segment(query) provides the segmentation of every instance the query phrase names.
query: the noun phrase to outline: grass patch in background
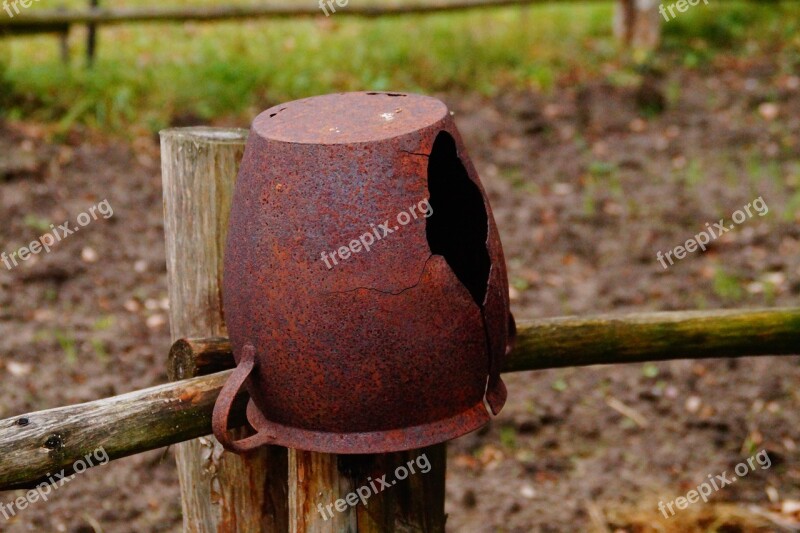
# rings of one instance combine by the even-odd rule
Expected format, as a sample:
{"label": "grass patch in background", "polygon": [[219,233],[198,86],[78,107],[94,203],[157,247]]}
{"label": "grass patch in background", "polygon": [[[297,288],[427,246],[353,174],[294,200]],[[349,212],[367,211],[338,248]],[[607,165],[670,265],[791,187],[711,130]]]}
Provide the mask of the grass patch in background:
{"label": "grass patch in background", "polygon": [[[559,8],[507,9],[461,14],[430,15],[374,20],[358,20],[341,17],[313,20],[282,20],[207,24],[145,25],[109,27],[100,32],[99,56],[95,68],[89,71],[80,64],[65,68],[57,58],[57,41],[50,36],[12,40],[8,78],[13,83],[15,93],[34,97],[22,98],[10,113],[46,121],[79,121],[114,130],[134,121],[158,129],[173,117],[190,114],[208,120],[226,115],[242,115],[280,101],[333,91],[390,89],[416,91],[476,90],[487,94],[507,84],[529,84],[548,89],[556,78],[553,71],[573,57],[582,55],[582,38],[608,24],[611,6],[577,6],[570,10]],[[77,53],[83,49],[83,31],[75,31],[70,43]]]}
{"label": "grass patch in background", "polygon": [[[611,35],[612,2],[584,4],[574,3],[451,14],[421,15],[373,20],[353,19],[338,15],[314,20],[269,20],[206,24],[146,24],[102,27],[99,33],[99,54],[93,70],[83,66],[85,31],[77,26],[70,39],[74,64],[65,67],[59,60],[57,39],[47,35],[0,41],[0,62],[7,60],[0,103],[4,117],[56,122],[64,131],[77,122],[121,134],[132,126],[155,131],[183,117],[197,122],[228,118],[246,123],[257,111],[279,102],[326,92],[357,90],[398,90],[422,92],[469,91],[490,95],[510,86],[548,91],[568,80],[607,76],[630,67]],[[745,49],[751,38],[766,43],[779,38],[797,44],[800,13],[789,14],[789,6],[737,4],[694,10],[665,25],[666,51],[681,50],[687,62],[699,63],[718,47],[729,51],[735,45]],[[68,7],[82,7],[84,3],[70,0]],[[170,6],[189,3],[176,0]],[[134,1],[125,6],[147,4]],[[194,0],[192,4],[212,3]]]}

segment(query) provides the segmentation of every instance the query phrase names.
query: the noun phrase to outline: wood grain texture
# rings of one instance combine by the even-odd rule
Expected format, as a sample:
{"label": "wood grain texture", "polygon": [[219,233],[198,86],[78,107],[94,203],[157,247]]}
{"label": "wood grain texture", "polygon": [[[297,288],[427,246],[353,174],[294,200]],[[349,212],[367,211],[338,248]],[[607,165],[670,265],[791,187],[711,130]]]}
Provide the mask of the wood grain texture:
{"label": "wood grain texture", "polygon": [[75,461],[102,447],[112,460],[166,446],[208,434],[210,426],[209,414],[225,380],[231,372],[227,371],[179,384],[168,384],[92,402],[31,413],[0,421],[0,490],[30,488],[63,468],[68,472]]}
{"label": "wood grain texture", "polygon": [[[446,442],[422,449],[385,454],[345,455],[326,454],[295,450],[289,451],[290,533],[398,533],[402,532],[443,533],[446,519],[445,512]],[[402,480],[396,478],[397,468],[406,468],[407,477]],[[416,462],[425,459],[426,472],[421,471]],[[416,474],[410,474],[408,463],[414,463]],[[389,484],[387,488],[377,481],[382,478]],[[355,499],[361,489],[365,499]],[[342,510],[336,509],[337,499]],[[348,494],[352,502],[347,503]]]}
{"label": "wood grain texture", "polygon": [[729,358],[750,356],[791,355],[800,353],[800,308],[781,309],[692,311],[646,313],[627,315],[603,315],[591,317],[569,317],[521,321],[516,347],[507,362],[504,372],[511,372],[604,364],[632,363],[678,359]]}
{"label": "wood grain texture", "polygon": [[358,532],[355,512],[335,513],[332,518],[324,518],[317,510],[318,503],[324,506],[356,489],[350,479],[339,472],[337,455],[290,449],[288,465],[289,477],[289,499],[290,533],[314,532],[319,533],[354,533]]}
{"label": "wood grain texture", "polygon": [[[517,346],[509,358],[506,372],[578,366],[717,357],[763,356],[799,354],[800,350],[800,308],[737,311],[670,312],[620,316],[571,317],[520,321]],[[70,464],[103,445],[112,458],[118,458],[211,434],[211,416],[216,398],[230,372],[224,371],[102,400],[22,415],[0,421],[0,490],[28,486],[54,470]],[[342,479],[338,457],[293,451],[291,472],[298,485],[332,487],[325,479]],[[233,367],[233,359],[225,340],[210,338],[175,344],[196,349],[199,375],[212,368]],[[318,502],[327,505],[335,494],[344,494],[362,484],[358,477],[346,474],[354,479],[320,494],[308,489],[293,494],[293,508],[314,511]],[[272,506],[286,500],[285,485],[271,485],[265,505]],[[277,462],[275,477],[288,468],[286,454],[269,448],[270,464]],[[388,516],[369,509],[357,511],[358,525],[379,520],[371,516]],[[44,445],[49,438],[60,435],[62,444],[55,453]],[[213,365],[204,368],[200,362],[209,360],[207,354],[214,351],[218,353]],[[425,476],[424,483],[436,484],[439,478]],[[308,477],[307,472],[317,471],[316,478]],[[385,472],[388,467],[378,466],[376,470]],[[427,498],[439,492],[429,490]],[[26,418],[25,426],[18,422]]]}
{"label": "wood grain texture", "polygon": [[170,350],[168,364],[168,375],[171,380],[178,380],[183,378],[206,375],[234,368],[235,364],[230,343],[226,337],[212,337],[200,339],[180,339],[174,342]]}
{"label": "wood grain texture", "polygon": [[[173,341],[185,337],[225,337],[222,293],[223,257],[232,194],[247,135],[246,130],[227,130],[207,128],[181,128],[161,131],[162,169],[171,333]],[[212,436],[180,444],[176,450],[184,516],[184,530],[199,533],[246,531],[285,531],[288,508],[285,495],[286,469],[285,450],[265,448],[244,456],[227,453]],[[197,366],[176,365],[177,358],[171,358],[170,371],[175,379],[195,377]]]}

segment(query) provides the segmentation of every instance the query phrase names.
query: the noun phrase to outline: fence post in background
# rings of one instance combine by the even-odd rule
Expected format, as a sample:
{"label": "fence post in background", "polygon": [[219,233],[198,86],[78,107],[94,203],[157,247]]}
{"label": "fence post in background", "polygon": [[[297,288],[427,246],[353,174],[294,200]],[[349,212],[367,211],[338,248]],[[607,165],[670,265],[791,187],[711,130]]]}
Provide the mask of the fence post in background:
{"label": "fence post in background", "polygon": [[[70,26],[66,25],[64,28],[58,31],[59,45],[60,57],[63,64],[68,65],[70,60],[69,41],[69,34]],[[66,11],[66,7],[60,4],[57,9],[60,13]]]}
{"label": "fence post in background", "polygon": [[[96,53],[97,39],[97,25],[93,23],[87,24],[87,46],[86,50],[87,58],[87,67],[92,67]],[[89,0],[89,4],[90,10],[99,7],[99,0]]]}
{"label": "fence post in background", "polygon": [[662,18],[659,12],[659,0],[617,0],[615,7],[614,20],[614,35],[626,45],[641,50],[653,50],[659,45],[661,36],[661,24]]}
{"label": "fence post in background", "polygon": [[[183,337],[226,336],[221,297],[223,254],[232,194],[247,135],[246,129],[179,128],[161,131],[161,146],[167,264],[170,302],[171,337],[173,341]],[[224,452],[215,438],[209,436],[178,445],[176,450],[184,519],[184,531],[205,533],[228,532],[283,532],[287,530],[287,452],[285,448],[267,447],[242,456]],[[172,380],[193,377],[189,375],[171,375]]]}

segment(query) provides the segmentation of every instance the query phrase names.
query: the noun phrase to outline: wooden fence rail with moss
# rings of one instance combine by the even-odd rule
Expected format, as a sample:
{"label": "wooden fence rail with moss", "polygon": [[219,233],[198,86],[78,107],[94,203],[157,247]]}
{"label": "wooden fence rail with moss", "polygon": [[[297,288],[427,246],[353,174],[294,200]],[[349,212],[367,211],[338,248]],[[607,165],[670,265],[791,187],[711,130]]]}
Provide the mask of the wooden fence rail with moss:
{"label": "wooden fence rail with moss", "polygon": [[[29,2],[33,0],[10,0],[8,9],[10,17],[0,11],[0,37],[38,33],[58,33],[61,37],[63,46],[72,25],[86,25],[89,30],[87,38],[87,57],[92,62],[97,47],[96,30],[98,26],[141,23],[211,22],[262,19],[280,19],[322,17],[333,15],[360,18],[374,18],[459,12],[508,7],[517,7],[578,1],[577,0],[432,0],[380,5],[362,5],[348,4],[340,7],[335,0],[325,0],[319,5],[310,0],[306,5],[244,4],[246,5],[106,8],[99,6],[97,0],[90,0],[86,9],[28,9],[19,7],[20,2]],[[660,38],[660,18],[654,6],[640,0],[616,0],[616,12],[613,26],[615,35],[626,43],[647,48],[655,48]]]}
{"label": "wooden fence rail with moss", "polygon": [[[47,475],[70,467],[74,462],[102,446],[112,460],[211,434],[211,419],[214,403],[235,362],[226,338],[179,339],[170,351],[170,375],[193,375],[197,377],[97,401],[20,415],[0,421],[0,490],[29,488],[46,480]],[[519,324],[517,344],[507,363],[506,373],[579,366],[718,357],[789,355],[800,353],[800,308],[742,311],[668,312],[622,316],[570,317],[523,321]]]}
{"label": "wooden fence rail with moss", "polygon": [[[325,12],[313,0],[301,5],[260,4],[159,7],[104,8],[100,7],[73,10],[40,9],[21,12],[8,20],[0,20],[0,27],[76,24],[101,24],[105,25],[131,23],[168,23],[192,21],[201,22],[264,18],[278,19],[285,18],[303,18],[325,16]],[[336,16],[367,18],[438,13],[547,3],[553,0],[459,0],[415,2],[378,6],[350,4],[340,8],[333,0]]]}

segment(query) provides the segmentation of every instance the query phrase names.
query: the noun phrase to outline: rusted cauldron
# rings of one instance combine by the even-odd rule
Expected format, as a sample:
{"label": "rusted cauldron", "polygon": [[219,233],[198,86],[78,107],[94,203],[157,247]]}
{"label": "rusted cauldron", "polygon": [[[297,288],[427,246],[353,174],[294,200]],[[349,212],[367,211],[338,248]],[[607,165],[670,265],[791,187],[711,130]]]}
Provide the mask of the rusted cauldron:
{"label": "rusted cauldron", "polygon": [[[495,414],[503,407],[507,394],[499,372],[514,335],[503,252],[488,200],[445,104],[431,97],[393,93],[345,93],[308,98],[277,106],[262,113],[254,120],[234,192],[224,267],[224,303],[227,326],[238,366],[218,399],[214,414],[214,433],[227,449],[241,453],[266,444],[331,453],[381,453],[416,448],[449,440],[481,427],[490,419],[484,400]],[[248,420],[256,434],[234,442],[226,430],[233,398],[244,386],[249,393]]]}

